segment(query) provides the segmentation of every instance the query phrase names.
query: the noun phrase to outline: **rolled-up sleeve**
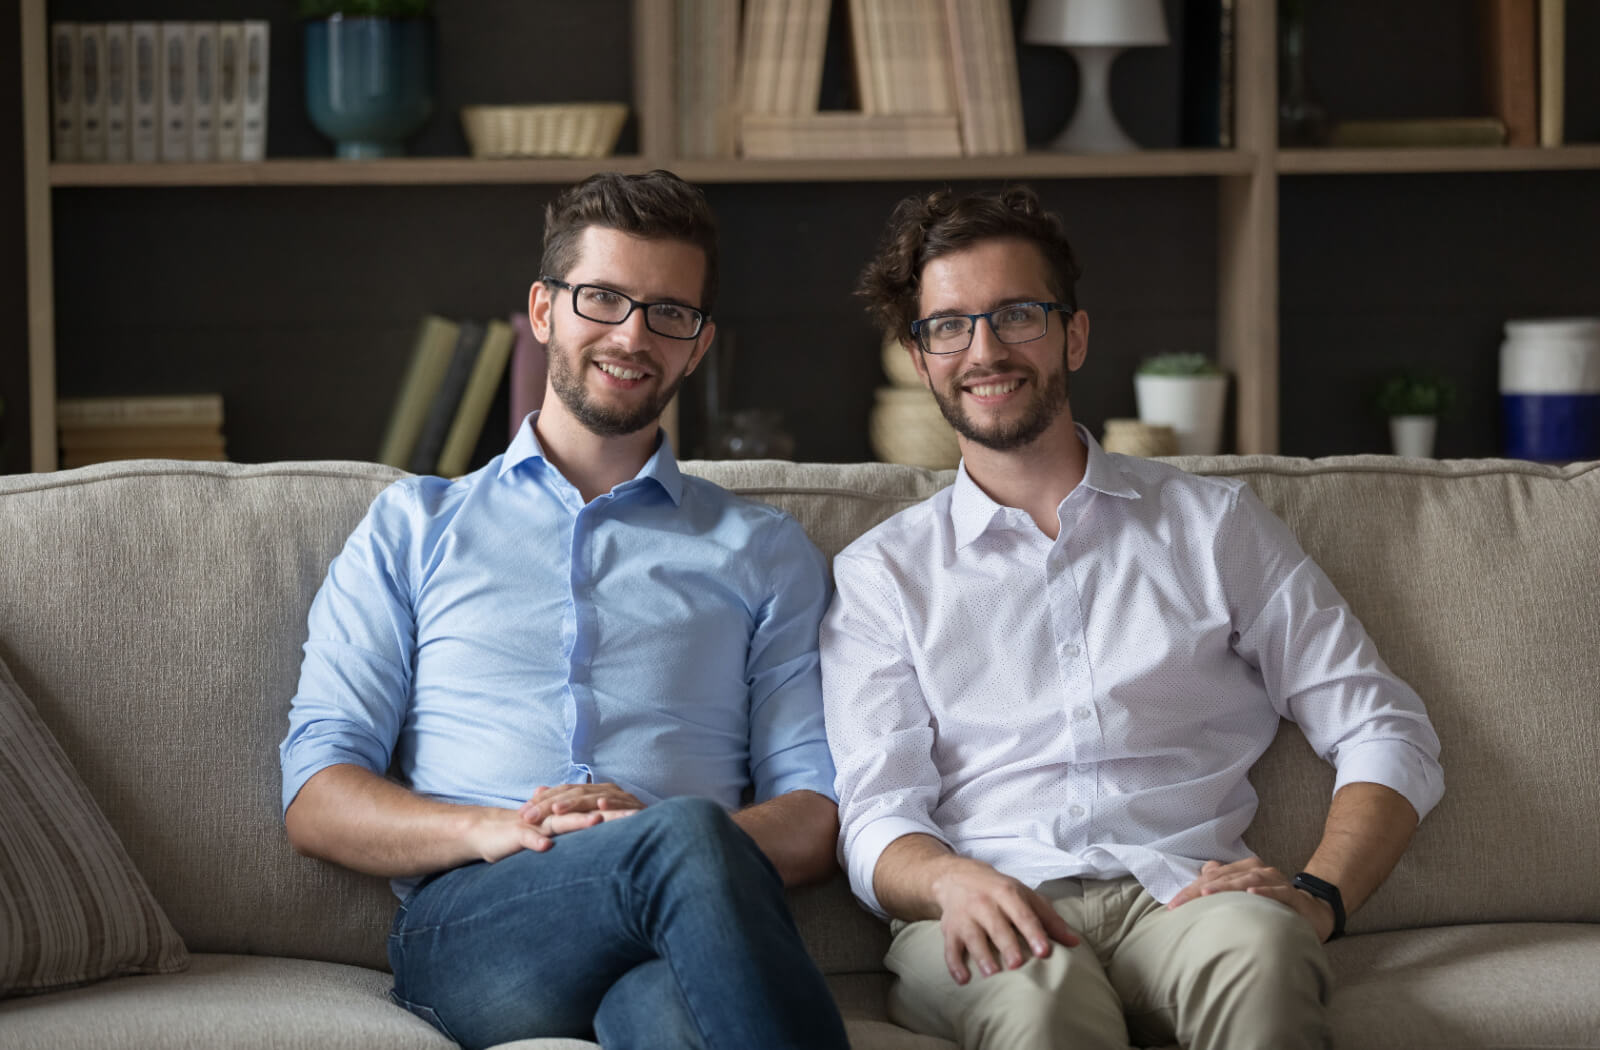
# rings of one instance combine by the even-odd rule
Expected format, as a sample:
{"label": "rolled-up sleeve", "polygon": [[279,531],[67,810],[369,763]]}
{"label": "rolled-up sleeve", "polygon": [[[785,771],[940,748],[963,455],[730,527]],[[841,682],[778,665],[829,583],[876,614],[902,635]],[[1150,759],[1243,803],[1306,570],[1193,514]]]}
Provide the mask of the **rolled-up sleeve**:
{"label": "rolled-up sleeve", "polygon": [[381,493],[332,563],[311,607],[299,683],[290,708],[288,733],[280,745],[283,811],[287,810],[307,780],[323,769],[336,764],[355,764],[381,775],[387,770],[409,698],[415,630],[409,579],[410,519],[415,506],[407,480],[394,484]]}
{"label": "rolled-up sleeve", "polygon": [[1224,536],[1220,565],[1238,633],[1235,649],[1258,668],[1270,698],[1280,714],[1298,723],[1314,750],[1337,768],[1335,791],[1351,782],[1379,783],[1404,796],[1422,819],[1440,801],[1444,789],[1439,740],[1419,695],[1386,665],[1366,630],[1323,571],[1304,552],[1289,529],[1246,486],[1239,491],[1233,517]]}
{"label": "rolled-up sleeve", "polygon": [[932,718],[911,661],[898,603],[881,577],[882,569],[872,558],[845,553],[835,559],[835,597],[822,626],[822,677],[828,737],[837,770],[836,788],[840,802],[840,853],[854,893],[871,911],[887,919],[873,889],[874,874],[881,855],[894,840],[909,834],[926,834],[950,844],[931,816],[939,796],[940,777],[931,757],[934,740]]}
{"label": "rolled-up sleeve", "polygon": [[824,726],[818,651],[819,626],[830,596],[825,560],[798,524],[786,515],[765,531],[758,567],[769,584],[768,596],[756,616],[746,663],[750,708],[750,768],[756,803],[798,790],[811,790],[833,801],[833,768]]}

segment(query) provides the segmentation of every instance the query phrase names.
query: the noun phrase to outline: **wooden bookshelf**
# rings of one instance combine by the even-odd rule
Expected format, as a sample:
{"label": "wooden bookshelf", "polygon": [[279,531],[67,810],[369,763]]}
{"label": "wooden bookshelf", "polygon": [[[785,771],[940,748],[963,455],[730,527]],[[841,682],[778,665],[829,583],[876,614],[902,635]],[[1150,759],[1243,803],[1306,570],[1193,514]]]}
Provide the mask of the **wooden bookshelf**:
{"label": "wooden bookshelf", "polygon": [[674,158],[672,6],[662,0],[629,0],[631,8],[612,5],[612,18],[630,9],[631,79],[638,134],[636,154],[589,160],[478,160],[463,156],[420,156],[360,163],[308,157],[276,157],[256,164],[107,165],[50,163],[47,0],[21,0],[24,125],[23,160],[27,224],[31,465],[38,471],[55,468],[56,335],[53,215],[59,192],[185,188],[539,186],[564,186],[600,170],[640,171],[667,166],[695,183],[775,187],[742,195],[782,193],[781,184],[850,184],[1086,180],[1122,181],[1198,180],[1215,182],[1215,341],[1219,356],[1236,377],[1234,449],[1246,453],[1275,453],[1280,448],[1280,194],[1285,176],[1600,171],[1600,145],[1513,149],[1279,149],[1277,139],[1276,6],[1272,0],[1236,0],[1235,148],[1230,150],[1157,150],[1098,156],[1030,152],[1022,155],[923,159],[766,160]]}

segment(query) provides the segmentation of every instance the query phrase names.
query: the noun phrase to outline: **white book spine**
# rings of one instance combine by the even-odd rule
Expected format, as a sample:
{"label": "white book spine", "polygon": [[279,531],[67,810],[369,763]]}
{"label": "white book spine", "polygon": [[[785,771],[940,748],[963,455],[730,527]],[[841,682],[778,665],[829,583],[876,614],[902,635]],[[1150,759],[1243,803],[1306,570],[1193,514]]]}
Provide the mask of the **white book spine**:
{"label": "white book spine", "polygon": [[216,159],[217,59],[217,23],[191,23],[189,37],[189,58],[194,75],[190,78],[191,88],[191,135],[190,160],[197,162],[209,162]]}
{"label": "white book spine", "polygon": [[217,55],[218,60],[216,129],[217,137],[216,160],[228,162],[240,160],[240,129],[242,112],[243,26],[241,22],[224,22],[219,24]]}
{"label": "white book spine", "polygon": [[129,100],[130,159],[136,163],[153,163],[159,160],[160,122],[160,42],[157,24],[153,22],[131,23],[129,31],[131,78]]}
{"label": "white book spine", "polygon": [[104,70],[105,36],[105,23],[82,23],[79,30],[80,100],[80,159],[85,162],[104,162],[106,154]]}
{"label": "white book spine", "polygon": [[269,23],[265,21],[246,21],[243,25],[244,57],[244,71],[240,142],[240,161],[261,161],[265,156],[267,122],[269,53]]}
{"label": "white book spine", "polygon": [[53,132],[55,159],[57,163],[70,163],[80,160],[79,107],[81,73],[78,58],[79,25],[75,23],[58,22],[52,24]]}
{"label": "white book spine", "polygon": [[129,27],[127,23],[110,23],[105,28],[104,73],[106,160],[113,163],[127,162],[130,156],[129,125],[131,78],[131,66],[129,52]]}
{"label": "white book spine", "polygon": [[191,66],[188,57],[188,24],[183,22],[161,22],[160,26],[161,46],[160,76],[161,158],[163,162],[185,162],[189,159],[190,143],[190,86],[188,78]]}

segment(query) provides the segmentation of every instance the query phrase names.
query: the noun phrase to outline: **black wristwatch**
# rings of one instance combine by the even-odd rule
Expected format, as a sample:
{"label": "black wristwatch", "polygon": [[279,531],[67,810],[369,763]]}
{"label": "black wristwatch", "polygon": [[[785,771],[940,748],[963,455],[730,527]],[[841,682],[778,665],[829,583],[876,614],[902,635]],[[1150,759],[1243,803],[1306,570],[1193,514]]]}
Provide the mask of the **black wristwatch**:
{"label": "black wristwatch", "polygon": [[1345,932],[1346,914],[1341,894],[1337,886],[1305,872],[1299,872],[1292,880],[1293,887],[1303,891],[1329,904],[1333,912],[1334,926],[1326,941],[1331,941],[1342,936]]}

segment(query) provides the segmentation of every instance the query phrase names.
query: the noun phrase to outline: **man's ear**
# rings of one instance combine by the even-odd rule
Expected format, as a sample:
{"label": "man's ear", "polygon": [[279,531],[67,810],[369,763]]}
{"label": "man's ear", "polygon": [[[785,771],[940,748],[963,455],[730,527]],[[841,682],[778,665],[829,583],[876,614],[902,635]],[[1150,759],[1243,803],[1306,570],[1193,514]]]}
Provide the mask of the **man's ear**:
{"label": "man's ear", "polygon": [[549,343],[551,317],[554,301],[551,289],[541,281],[535,281],[530,290],[528,306],[529,317],[534,336],[541,343]]}
{"label": "man's ear", "polygon": [[1082,367],[1086,358],[1090,326],[1088,314],[1084,310],[1079,310],[1072,315],[1067,327],[1066,362],[1069,371],[1075,371]]}
{"label": "man's ear", "polygon": [[914,368],[925,384],[931,389],[931,380],[927,372],[925,359],[915,339],[901,336],[896,338],[900,345],[909,355]]}
{"label": "man's ear", "polygon": [[697,338],[695,348],[684,373],[685,377],[693,373],[707,352],[715,337],[716,327],[714,322],[707,320],[704,324],[701,332]]}

